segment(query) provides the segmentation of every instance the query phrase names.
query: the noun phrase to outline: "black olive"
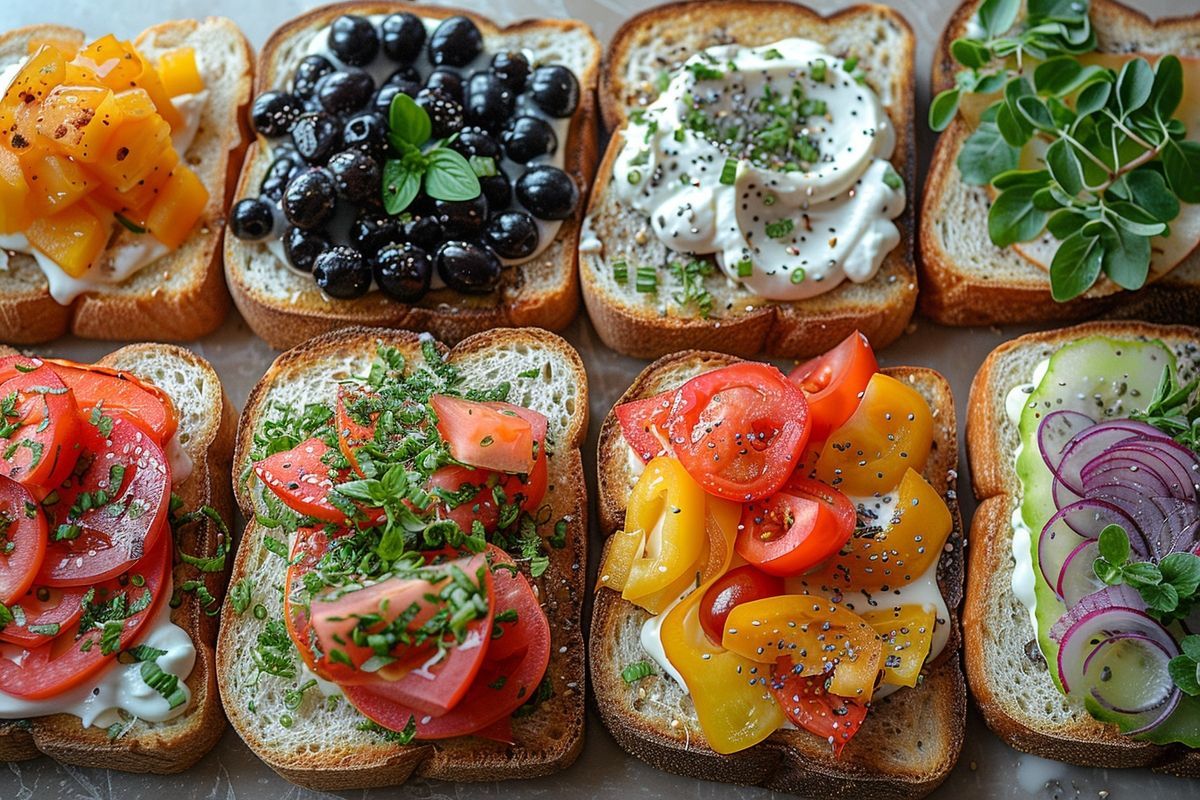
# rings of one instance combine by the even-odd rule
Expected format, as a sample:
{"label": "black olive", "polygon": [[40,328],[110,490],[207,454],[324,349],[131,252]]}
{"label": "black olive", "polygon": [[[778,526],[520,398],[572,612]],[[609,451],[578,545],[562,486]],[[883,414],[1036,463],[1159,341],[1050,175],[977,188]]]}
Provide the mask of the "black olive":
{"label": "black olive", "polygon": [[415,97],[420,90],[420,85],[413,83],[408,84],[393,83],[382,86],[375,94],[372,101],[372,108],[374,113],[390,118],[391,107],[394,99],[397,95],[404,94],[410,97]]}
{"label": "black olive", "polygon": [[314,167],[300,173],[288,183],[282,201],[283,211],[289,222],[298,227],[309,229],[322,227],[332,215],[336,204],[336,184],[332,175],[326,168]]}
{"label": "black olive", "polygon": [[463,128],[460,133],[448,146],[468,158],[476,156],[498,159],[501,155],[501,149],[498,141],[489,134],[478,127]]}
{"label": "black olive", "polygon": [[331,157],[327,166],[334,178],[338,197],[347,201],[361,205],[377,204],[381,202],[381,170],[378,162],[373,158],[356,150],[344,150]]}
{"label": "black olive", "polygon": [[405,240],[431,253],[445,237],[441,227],[433,216],[429,215],[416,216],[402,224],[402,233]]}
{"label": "black olive", "polygon": [[425,88],[441,90],[460,103],[464,101],[464,88],[462,76],[454,70],[442,67],[432,70],[426,80]]}
{"label": "black olive", "polygon": [[349,246],[342,245],[327,249],[316,258],[313,267],[313,274],[316,284],[329,296],[340,299],[351,299],[363,296],[369,290],[373,272],[361,253]]}
{"label": "black olive", "polygon": [[286,134],[304,110],[301,100],[290,93],[279,91],[270,91],[260,94],[254,101],[251,111],[251,121],[256,131],[264,137],[273,138]]}
{"label": "black olive", "polygon": [[517,163],[524,164],[535,158],[554,153],[557,148],[557,137],[552,126],[540,117],[522,116],[515,119],[503,134],[502,139],[508,158]]}
{"label": "black olive", "polygon": [[306,161],[312,164],[324,163],[332,153],[339,149],[341,142],[340,126],[336,118],[329,114],[319,111],[302,115],[292,127],[292,139],[298,153]]}
{"label": "black olive", "polygon": [[502,209],[508,207],[512,200],[512,187],[511,182],[501,166],[497,166],[495,175],[479,177],[482,194],[487,199],[488,207],[492,209]]}
{"label": "black olive", "polygon": [[343,127],[342,138],[342,144],[344,148],[357,150],[373,157],[379,158],[386,152],[388,127],[386,119],[378,114],[370,112],[363,112],[348,119]]}
{"label": "black olive", "polygon": [[292,93],[304,101],[313,98],[317,82],[322,77],[335,71],[335,66],[324,56],[314,54],[305,57],[297,67],[293,77]]}
{"label": "black olive", "polygon": [[260,241],[267,238],[273,231],[275,218],[273,204],[261,198],[244,198],[236,203],[231,210],[229,221],[231,230],[237,238],[249,241]]}
{"label": "black olive", "polygon": [[482,229],[488,215],[488,203],[485,197],[481,194],[472,200],[458,201],[433,200],[433,214],[447,238],[474,238]]}
{"label": "black olive", "polygon": [[466,123],[491,131],[499,130],[512,114],[515,102],[515,95],[498,76],[489,72],[477,71],[470,78],[467,84],[464,108]]}
{"label": "black olive", "polygon": [[333,245],[323,231],[317,230],[308,230],[290,225],[285,232],[283,239],[285,253],[291,266],[305,272],[311,272],[316,258]]}
{"label": "black olive", "polygon": [[493,215],[486,225],[484,240],[500,257],[511,259],[526,258],[535,252],[539,243],[539,230],[536,221],[526,212],[510,211]]}
{"label": "black olive", "polygon": [[352,68],[347,70],[334,72],[322,77],[317,83],[316,95],[322,107],[331,114],[349,114],[359,111],[370,101],[375,90],[374,81],[370,74],[360,69]]}
{"label": "black olive", "polygon": [[464,16],[455,16],[443,20],[434,31],[429,41],[428,47],[429,59],[434,66],[445,65],[459,67],[465,66],[478,56],[483,46],[482,36],[474,22]]}
{"label": "black olive", "polygon": [[288,183],[298,170],[304,167],[304,162],[293,146],[286,149],[280,147],[273,148],[274,158],[264,176],[260,185],[260,195],[273,201],[279,201],[282,197]]}
{"label": "black olive", "polygon": [[544,111],[554,117],[568,117],[573,114],[578,105],[580,97],[580,86],[577,78],[569,69],[560,65],[552,65],[538,68],[534,71],[530,80],[529,90],[535,103]]}
{"label": "black olive", "polygon": [[516,194],[518,202],[539,219],[560,220],[569,217],[574,210],[579,200],[579,192],[573,180],[563,170],[550,166],[536,166],[525,172],[518,180],[516,186]]}
{"label": "black olive", "polygon": [[492,59],[490,68],[508,87],[514,93],[520,93],[525,87],[530,71],[530,65],[528,59],[520,51],[502,51],[495,54]]}
{"label": "black olive", "polygon": [[461,130],[464,123],[463,105],[439,89],[421,89],[416,98],[416,103],[426,111],[432,123],[432,138],[445,138]]}
{"label": "black olive", "polygon": [[384,52],[390,59],[402,63],[411,63],[417,58],[426,39],[426,32],[423,22],[416,15],[407,12],[390,14],[382,21],[380,28],[382,35],[382,47]]}
{"label": "black olive", "polygon": [[379,37],[372,22],[365,17],[354,15],[342,15],[335,19],[331,26],[328,38],[328,47],[345,64],[355,66],[364,66],[372,62],[378,53],[380,44]]}
{"label": "black olive", "polygon": [[398,300],[407,302],[417,300],[429,290],[433,271],[431,262],[426,252],[410,243],[397,244],[393,243],[386,245],[380,249],[373,260],[373,273],[376,282],[383,293]]}
{"label": "black olive", "polygon": [[350,229],[350,241],[359,251],[369,256],[379,251],[383,246],[394,243],[404,243],[405,237],[398,218],[373,209],[362,209],[356,217]]}
{"label": "black olive", "polygon": [[439,275],[448,286],[459,291],[470,293],[486,293],[495,289],[499,283],[502,267],[500,261],[491,250],[472,243],[457,241],[449,241],[441,245],[436,254],[436,265]]}

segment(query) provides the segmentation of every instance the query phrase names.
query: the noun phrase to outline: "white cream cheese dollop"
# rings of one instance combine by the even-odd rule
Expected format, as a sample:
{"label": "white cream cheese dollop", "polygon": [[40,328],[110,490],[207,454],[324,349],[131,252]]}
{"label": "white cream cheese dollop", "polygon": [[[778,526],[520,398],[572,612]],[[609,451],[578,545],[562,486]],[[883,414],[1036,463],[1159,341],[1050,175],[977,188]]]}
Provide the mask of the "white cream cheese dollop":
{"label": "white cream cheese dollop", "polygon": [[830,291],[845,280],[864,283],[875,275],[884,258],[901,240],[894,220],[906,208],[903,182],[888,161],[895,147],[895,130],[877,95],[853,75],[844,62],[813,41],[792,38],[752,49],[733,45],[714,47],[690,57],[655,103],[633,116],[623,134],[625,143],[614,164],[613,189],[620,199],[648,217],[654,232],[667,248],[686,254],[712,255],[730,280],[769,300],[800,300]]}

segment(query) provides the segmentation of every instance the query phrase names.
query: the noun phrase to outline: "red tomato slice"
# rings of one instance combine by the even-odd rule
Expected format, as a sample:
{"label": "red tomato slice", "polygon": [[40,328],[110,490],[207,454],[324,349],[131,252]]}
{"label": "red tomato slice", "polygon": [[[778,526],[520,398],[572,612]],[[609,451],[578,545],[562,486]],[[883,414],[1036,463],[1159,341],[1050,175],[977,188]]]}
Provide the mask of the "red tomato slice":
{"label": "red tomato slice", "polygon": [[777,577],[763,572],[751,565],[744,565],[731,570],[717,580],[706,590],[699,608],[699,621],[704,632],[715,645],[720,646],[724,635],[726,621],[731,611],[739,604],[784,594],[785,590],[784,582]]}
{"label": "red tomato slice", "polygon": [[362,673],[345,665],[318,658],[315,649],[315,637],[310,623],[303,580],[305,575],[314,570],[332,541],[350,534],[350,530],[342,529],[330,534],[321,528],[298,528],[285,579],[284,619],[288,632],[305,664],[322,679],[339,682],[363,679]]}
{"label": "red tomato slice", "polygon": [[655,457],[668,453],[670,448],[669,422],[677,391],[672,390],[649,397],[620,404],[615,407],[614,411],[626,440],[642,460],[647,463]]}
{"label": "red tomato slice", "polygon": [[104,413],[114,411],[137,420],[152,433],[160,446],[165,446],[177,430],[178,418],[173,402],[165,391],[124,371],[93,365],[87,365],[50,358],[49,363],[67,386],[72,389],[77,405],[86,420],[98,405]]}
{"label": "red tomato slice", "polygon": [[822,441],[853,414],[871,377],[879,368],[869,341],[862,333],[856,331],[823,355],[796,366],[787,376],[804,392],[809,403],[812,425],[811,440]]}
{"label": "red tomato slice", "polygon": [[854,533],[856,514],[853,504],[841,493],[818,481],[794,475],[779,492],[764,500],[747,503],[743,507],[735,548],[739,555],[765,572],[782,577],[798,576],[836,554]]}
{"label": "red tomato slice", "polygon": [[164,536],[128,574],[141,576],[143,580],[136,582],[129,578],[102,582],[95,587],[94,604],[105,604],[121,593],[131,607],[146,603],[144,608],[124,620],[117,647],[105,654],[101,642],[101,628],[93,628],[78,636],[75,628],[69,628],[48,643],[30,650],[8,643],[0,644],[0,684],[7,694],[29,699],[39,699],[53,697],[92,678],[105,668],[118,653],[136,642],[162,602],[166,602],[167,587],[172,561],[172,549],[169,536]]}
{"label": "red tomato slice", "polygon": [[42,502],[49,520],[50,542],[38,576],[38,583],[50,586],[81,586],[119,575],[152,548],[165,529],[171,489],[171,473],[166,455],[151,435],[129,419],[113,414],[108,438],[88,423],[80,427],[82,449],[74,476],[56,490],[57,499],[52,503]]}
{"label": "red tomato slice", "polygon": [[773,366],[753,362],[742,362],[699,375],[681,386],[669,428],[675,455],[692,476],[709,492],[726,499],[742,502],[763,498],[776,492],[793,472],[809,436],[807,404],[802,393]]}
{"label": "red tomato slice", "polygon": [[770,683],[771,690],[788,719],[797,726],[827,740],[836,757],[860,728],[869,710],[865,704],[829,693],[825,688],[826,675],[803,675],[794,674],[791,659],[783,656],[772,667]]}
{"label": "red tomato slice", "polygon": [[303,442],[290,450],[274,454],[256,463],[254,469],[257,476],[284,504],[299,514],[321,520],[340,524],[346,522],[346,514],[334,506],[327,498],[336,478],[339,482],[344,477],[335,473],[322,459],[331,449],[322,439],[314,437]]}
{"label": "red tomato slice", "polygon": [[40,498],[39,489],[57,486],[71,474],[77,454],[75,441],[80,423],[76,404],[72,393],[50,366],[42,362],[30,362],[25,367],[30,371],[18,373],[0,386],[0,451],[0,474],[31,487]]}
{"label": "red tomato slice", "polygon": [[539,451],[544,448],[547,423],[546,418],[538,412],[503,402],[477,402],[455,397],[434,394],[430,398],[430,404],[437,416],[438,431],[449,446],[451,454],[457,461],[475,467],[510,473],[530,473],[534,467]]}
{"label": "red tomato slice", "polygon": [[492,488],[495,483],[495,473],[451,464],[440,468],[430,476],[429,486],[432,491],[438,489],[464,497],[477,486],[479,490],[462,502],[452,506],[449,502],[442,500],[437,503],[436,514],[438,518],[453,521],[460,529],[469,534],[472,530],[474,520],[479,520],[487,532],[495,531],[499,522],[499,511]]}
{"label": "red tomato slice", "polygon": [[33,586],[11,606],[13,611],[19,606],[24,616],[25,624],[10,623],[0,630],[0,640],[22,645],[28,648],[40,646],[75,623],[82,614],[82,603],[88,587],[55,587]]}
{"label": "red tomato slice", "polygon": [[[550,634],[548,621],[525,577],[506,570],[499,570],[494,574],[496,615],[511,609],[517,613],[516,622],[500,624],[504,634],[491,641],[485,661],[466,694],[451,711],[439,717],[424,715],[417,709],[399,704],[377,694],[374,686],[344,686],[345,696],[364,715],[384,727],[396,731],[403,730],[411,718],[416,722],[416,739],[433,740],[493,731],[492,726],[506,719],[535,693],[546,672],[550,654]],[[512,563],[508,555],[489,545],[492,563]]]}
{"label": "red tomato slice", "polygon": [[516,503],[525,511],[532,513],[537,510],[545,496],[548,486],[548,459],[543,449],[539,448],[538,457],[531,472],[526,475],[516,474],[505,474],[501,476],[501,485],[509,503]]}
{"label": "red tomato slice", "polygon": [[0,475],[0,605],[10,605],[29,589],[40,568],[46,549],[46,522],[32,494],[23,485]]}

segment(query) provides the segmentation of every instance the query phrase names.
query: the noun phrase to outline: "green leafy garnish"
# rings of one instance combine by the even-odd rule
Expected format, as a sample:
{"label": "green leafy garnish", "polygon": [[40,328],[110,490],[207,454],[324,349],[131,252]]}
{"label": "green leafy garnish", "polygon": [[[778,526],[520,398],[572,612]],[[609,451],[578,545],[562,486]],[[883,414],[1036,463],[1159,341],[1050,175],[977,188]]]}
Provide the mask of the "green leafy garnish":
{"label": "green leafy garnish", "polygon": [[1197,598],[1197,591],[1200,586],[1200,556],[1185,552],[1170,553],[1156,563],[1148,561],[1129,561],[1132,553],[1127,532],[1119,525],[1109,525],[1101,531],[1098,542],[1100,556],[1094,561],[1093,568],[1096,575],[1107,585],[1128,585],[1139,593],[1152,615],[1165,624],[1188,616]]}
{"label": "green leafy garnish", "polygon": [[383,203],[388,214],[399,215],[414,201],[423,186],[428,196],[445,201],[465,201],[478,197],[481,191],[479,177],[496,173],[494,161],[489,165],[478,160],[468,161],[463,155],[447,146],[443,140],[431,141],[432,124],[427,112],[410,97],[401,93],[393,98],[389,111],[389,128],[388,139],[393,156],[385,161],[383,171]]}
{"label": "green leafy garnish", "polygon": [[1200,696],[1200,635],[1194,634],[1183,638],[1180,644],[1183,652],[1169,661],[1168,666],[1168,672],[1174,683],[1181,691],[1190,696]]}
{"label": "green leafy garnish", "polygon": [[622,669],[621,676],[626,684],[633,684],[656,673],[653,664],[644,660],[630,664]]}
{"label": "green leafy garnish", "polygon": [[1180,384],[1172,370],[1165,367],[1155,392],[1145,411],[1135,411],[1130,414],[1130,418],[1147,423],[1159,429],[1193,452],[1200,452],[1200,375],[1185,384]]}
{"label": "green leafy garnish", "polygon": [[715,300],[704,284],[704,280],[715,273],[715,268],[712,262],[700,259],[694,259],[687,262],[673,261],[668,266],[680,288],[672,295],[675,302],[682,307],[694,306],[701,317],[706,319],[711,315]]}

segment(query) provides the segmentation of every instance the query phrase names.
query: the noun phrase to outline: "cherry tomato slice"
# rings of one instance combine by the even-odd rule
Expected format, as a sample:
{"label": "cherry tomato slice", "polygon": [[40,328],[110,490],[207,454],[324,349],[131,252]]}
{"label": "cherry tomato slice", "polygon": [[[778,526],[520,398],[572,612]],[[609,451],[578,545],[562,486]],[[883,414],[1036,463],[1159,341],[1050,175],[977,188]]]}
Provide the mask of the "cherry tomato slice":
{"label": "cherry tomato slice", "polygon": [[32,362],[24,367],[30,371],[19,373],[0,386],[0,474],[28,486],[41,498],[40,489],[57,486],[70,475],[77,455],[75,440],[80,423],[77,407],[72,393],[50,366],[42,362]]}
{"label": "cherry tomato slice", "polygon": [[669,422],[671,417],[671,411],[678,392],[672,390],[652,396],[620,404],[613,409],[627,442],[645,463],[658,456],[669,452],[670,446]]}
{"label": "cherry tomato slice", "polygon": [[108,665],[118,652],[131,646],[140,636],[162,602],[166,602],[167,587],[172,561],[172,549],[169,536],[161,536],[157,543],[129,572],[129,576],[97,584],[91,603],[97,605],[108,604],[118,595],[124,595],[127,606],[138,610],[123,620],[118,643],[106,653],[102,642],[102,628],[94,627],[77,637],[78,631],[71,627],[46,644],[30,650],[8,643],[0,644],[0,683],[6,694],[29,699],[41,699],[55,696],[94,677]]}
{"label": "cherry tomato slice", "polygon": [[539,448],[538,457],[531,472],[526,475],[516,474],[502,474],[500,484],[504,491],[508,502],[519,504],[522,510],[532,513],[537,510],[545,496],[548,486],[548,460],[544,449]]}
{"label": "cherry tomato slice", "polygon": [[836,758],[860,728],[868,712],[867,704],[832,694],[825,689],[826,675],[801,675],[794,672],[790,658],[785,656],[777,661],[771,670],[770,689],[792,724],[828,741]]}
{"label": "cherry tomato slice", "polygon": [[22,645],[28,648],[40,646],[75,623],[82,614],[82,602],[89,587],[55,587],[33,586],[11,606],[15,615],[18,606],[24,619],[23,625],[15,621],[0,629],[0,640]]}
{"label": "cherry tomato slice", "polygon": [[285,578],[284,613],[285,626],[301,657],[310,670],[323,679],[338,682],[364,679],[363,673],[351,667],[325,659],[318,659],[315,647],[315,634],[310,623],[307,602],[308,596],[304,584],[304,576],[313,571],[329,548],[331,542],[351,534],[350,529],[341,529],[330,533],[323,527],[313,528],[301,528],[297,530]]}
{"label": "cherry tomato slice", "polygon": [[151,435],[129,419],[112,413],[107,437],[95,427],[85,423],[80,429],[82,450],[72,478],[43,502],[50,526],[50,541],[37,581],[48,586],[82,586],[116,576],[140,559],[164,533],[171,489],[171,473],[166,455]]}
{"label": "cherry tomato slice", "polygon": [[453,521],[463,532],[471,533],[474,521],[478,520],[488,532],[495,531],[499,523],[499,511],[492,488],[496,481],[496,473],[452,464],[440,468],[431,475],[429,482],[430,489],[455,495],[455,501],[441,500],[437,503],[435,513],[438,518]]}
{"label": "cherry tomato slice", "polygon": [[862,333],[856,331],[825,354],[796,366],[787,377],[804,392],[809,404],[812,424],[811,440],[817,442],[825,440],[831,431],[845,422],[853,413],[872,375],[878,371],[878,365],[869,341]]}
{"label": "cherry tomato slice", "polygon": [[450,396],[433,394],[429,402],[437,417],[437,428],[455,460],[470,466],[509,473],[530,473],[535,465],[538,454],[544,447],[548,422],[543,414],[505,402],[478,402]]}
{"label": "cherry tomato slice", "polygon": [[46,522],[32,494],[23,485],[0,475],[0,605],[10,605],[28,590],[37,574],[46,550]]}
{"label": "cherry tomato slice", "polygon": [[726,620],[733,608],[742,603],[783,594],[785,590],[784,582],[777,577],[763,572],[751,565],[745,565],[733,569],[713,582],[705,592],[699,608],[699,621],[704,632],[713,644],[720,646],[724,632]]}
{"label": "cherry tomato slice", "polygon": [[354,387],[343,384],[339,386],[335,408],[335,423],[337,427],[339,448],[349,461],[353,470],[360,475],[364,475],[355,452],[360,448],[374,442],[378,414],[368,411],[377,395],[361,387]]}
{"label": "cherry tomato slice", "polygon": [[838,553],[854,532],[856,521],[856,514],[853,503],[841,493],[818,481],[794,475],[779,492],[763,500],[744,504],[735,547],[738,554],[764,571],[782,577],[792,577],[800,575]]}
{"label": "cherry tomato slice", "polygon": [[254,464],[255,473],[267,488],[273,492],[284,504],[299,514],[334,523],[346,523],[346,514],[329,502],[328,495],[335,482],[343,478],[322,460],[331,449],[322,439],[314,437],[303,442],[290,450],[274,454]]}
{"label": "cherry tomato slice", "polygon": [[670,423],[671,443],[680,462],[707,491],[723,498],[741,502],[760,499],[776,492],[793,472],[809,437],[807,402],[800,390],[772,366],[753,362],[741,362],[697,376],[680,387],[675,412]]}
{"label": "cherry tomato slice", "polygon": [[159,445],[165,447],[177,430],[178,418],[173,402],[165,391],[124,371],[100,366],[79,364],[63,360],[49,359],[49,363],[67,386],[72,389],[78,408],[86,420],[98,405],[103,413],[113,411],[137,420],[153,434]]}

